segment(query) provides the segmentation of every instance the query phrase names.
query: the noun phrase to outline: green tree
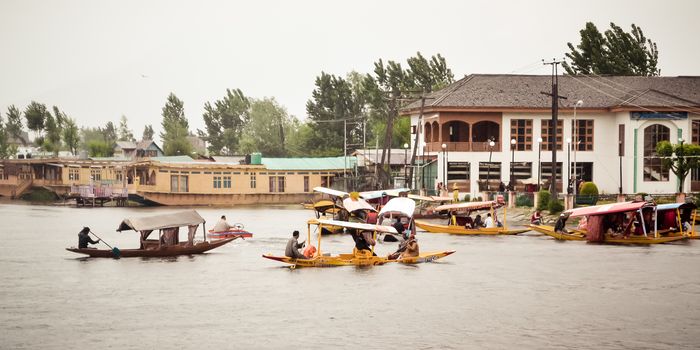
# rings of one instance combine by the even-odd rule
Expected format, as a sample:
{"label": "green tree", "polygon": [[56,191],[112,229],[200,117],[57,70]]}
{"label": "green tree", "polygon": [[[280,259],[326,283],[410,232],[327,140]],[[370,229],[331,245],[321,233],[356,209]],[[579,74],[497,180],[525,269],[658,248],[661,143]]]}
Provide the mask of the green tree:
{"label": "green tree", "polygon": [[240,151],[243,153],[261,152],[263,155],[277,157],[287,155],[285,136],[290,133],[294,126],[294,122],[290,117],[284,107],[280,106],[274,98],[267,98],[260,100],[252,100],[250,111],[250,120],[243,130],[240,143]]}
{"label": "green tree", "polygon": [[9,135],[5,126],[3,120],[2,116],[0,114],[0,159],[6,159],[14,154],[9,143]]}
{"label": "green tree", "polygon": [[87,143],[87,147],[88,153],[90,157],[109,157],[113,155],[113,148],[111,143],[108,143],[103,140],[92,140]]}
{"label": "green tree", "polygon": [[184,104],[175,94],[171,93],[168,97],[165,105],[162,110],[163,119],[162,124],[163,131],[160,135],[163,143],[163,148],[165,155],[188,155],[192,153],[192,147],[186,137],[189,135],[189,125],[184,113]]}
{"label": "green tree", "polygon": [[206,133],[199,131],[197,134],[209,143],[208,148],[209,152],[213,154],[220,154],[231,155],[238,151],[241,133],[249,121],[250,106],[250,102],[240,89],[227,89],[226,94],[223,99],[215,101],[213,105],[209,102],[205,102],[203,118],[206,128]]}
{"label": "green tree", "polygon": [[19,141],[26,146],[28,142],[23,135],[23,131],[22,114],[18,108],[13,105],[10,105],[6,113],[7,121],[5,125],[5,129],[8,135]]}
{"label": "green tree", "polygon": [[106,124],[104,129],[102,129],[104,143],[112,145],[116,142],[118,138],[117,131],[113,122],[109,120]]}
{"label": "green tree", "polygon": [[154,132],[152,125],[149,124],[144,127],[144,130],[142,136],[142,140],[153,140]]}
{"label": "green tree", "polygon": [[50,113],[48,113],[44,122],[46,134],[45,138],[44,138],[42,147],[46,150],[53,153],[57,157],[61,147],[62,130],[58,120],[62,120],[60,113],[58,118],[54,118]]}
{"label": "green tree", "polygon": [[686,144],[683,142],[676,144],[672,144],[667,141],[663,141],[659,143],[658,142],[656,150],[658,154],[662,159],[664,166],[670,168],[677,177],[679,181],[678,193],[682,193],[685,180],[690,170],[700,168],[700,145]]}
{"label": "green tree", "polygon": [[586,74],[638,75],[645,76],[659,76],[661,71],[657,68],[658,60],[657,44],[646,38],[641,28],[632,23],[632,31],[628,33],[614,23],[610,23],[611,29],[607,30],[603,35],[592,22],[587,22],[584,29],[580,31],[581,41],[576,47],[571,43],[566,43],[570,51],[566,55],[572,63],[564,62],[563,66],[569,75]]}
{"label": "green tree", "polygon": [[63,139],[68,149],[73,155],[77,155],[78,148],[80,143],[79,130],[75,121],[75,120],[67,116],[64,120],[63,135]]}
{"label": "green tree", "polygon": [[50,113],[47,109],[45,105],[34,101],[32,101],[26,108],[24,112],[25,117],[27,121],[27,125],[28,129],[35,132],[35,137],[39,137],[40,133],[44,128],[44,124],[47,117]]}
{"label": "green tree", "polygon": [[125,115],[121,115],[118,131],[118,140],[121,141],[135,141],[135,139],[132,132],[128,127],[127,123],[127,119]]}

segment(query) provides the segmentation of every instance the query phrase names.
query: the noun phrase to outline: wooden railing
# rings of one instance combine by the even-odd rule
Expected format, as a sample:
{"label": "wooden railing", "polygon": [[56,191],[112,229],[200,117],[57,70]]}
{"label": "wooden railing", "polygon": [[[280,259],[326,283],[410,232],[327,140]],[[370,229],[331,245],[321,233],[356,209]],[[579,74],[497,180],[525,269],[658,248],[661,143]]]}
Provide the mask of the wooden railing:
{"label": "wooden railing", "polygon": [[432,142],[426,144],[425,149],[426,152],[443,152],[442,144],[446,145],[445,151],[450,152],[487,152],[491,150],[494,152],[501,152],[501,143],[496,141],[493,147],[489,147],[489,142]]}

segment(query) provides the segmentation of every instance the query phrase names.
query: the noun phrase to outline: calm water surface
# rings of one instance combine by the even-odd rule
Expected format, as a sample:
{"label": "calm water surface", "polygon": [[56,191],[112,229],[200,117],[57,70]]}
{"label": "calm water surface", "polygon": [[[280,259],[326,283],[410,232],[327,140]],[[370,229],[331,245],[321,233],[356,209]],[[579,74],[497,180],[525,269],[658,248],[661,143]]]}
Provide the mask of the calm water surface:
{"label": "calm water surface", "polygon": [[[88,225],[106,241],[123,249],[138,246],[135,232],[114,232],[121,218],[177,211],[172,208],[78,208],[0,204],[0,348],[7,349],[208,349],[231,348],[417,348],[426,349],[505,348],[550,349],[586,348],[591,349],[697,349],[700,345],[700,241],[649,247],[596,246],[579,242],[557,242],[534,233],[509,237],[465,237],[424,233],[418,235],[422,250],[457,250],[455,254],[438,262],[414,266],[390,265],[368,268],[290,269],[260,256],[267,252],[283,254],[285,244],[293,229],[305,232],[305,221],[311,213],[294,207],[197,209],[211,227],[222,213],[232,222],[241,222],[255,235],[253,239],[239,240],[204,255],[162,259],[84,259],[63,249],[77,244],[77,232]],[[335,253],[351,251],[352,239],[344,235],[325,238],[322,250]],[[380,254],[394,251],[396,243],[384,243],[377,248]]]}

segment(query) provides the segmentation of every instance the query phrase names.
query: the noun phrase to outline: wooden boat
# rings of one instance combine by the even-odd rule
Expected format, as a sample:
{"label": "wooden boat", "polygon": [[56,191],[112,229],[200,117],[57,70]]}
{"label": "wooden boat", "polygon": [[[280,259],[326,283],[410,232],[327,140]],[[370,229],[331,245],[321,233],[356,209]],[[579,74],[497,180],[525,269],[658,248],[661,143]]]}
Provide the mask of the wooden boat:
{"label": "wooden boat", "polygon": [[[130,257],[166,257],[184,255],[200,254],[228,243],[234,240],[239,236],[208,242],[205,227],[205,221],[194,209],[180,212],[144,217],[124,219],[117,228],[118,232],[132,230],[140,232],[140,247],[135,249],[118,249],[114,248],[110,250],[89,248],[81,249],[73,247],[65,249],[72,252],[87,255],[91,257],[109,258]],[[187,231],[187,241],[179,242],[179,227],[185,227]],[[198,228],[201,224],[204,241],[198,242],[194,240]],[[159,233],[159,239],[148,239],[149,235],[156,229]]]}
{"label": "wooden boat", "polygon": [[209,230],[208,236],[212,239],[215,240],[230,238],[236,237],[241,238],[249,238],[253,237],[253,233],[249,232],[244,229],[237,229],[235,228],[228,231],[220,232],[214,232],[213,230]]}
{"label": "wooden boat", "polygon": [[691,239],[700,239],[700,233],[696,229],[697,221],[700,217],[697,212],[697,206],[693,203],[687,202],[685,203],[677,203],[661,204],[656,206],[656,210],[654,223],[657,230],[666,230],[670,231],[667,235],[671,236],[684,235]]}
{"label": "wooden boat", "polygon": [[495,212],[502,204],[495,201],[484,201],[482,202],[467,202],[438,206],[435,210],[448,210],[451,214],[450,223],[446,225],[442,224],[435,224],[423,221],[416,220],[416,226],[431,233],[442,233],[464,235],[513,235],[529,231],[529,228],[523,229],[511,229],[507,226],[506,213],[506,208],[504,207],[503,214],[504,220],[503,227],[495,227],[487,228],[483,227],[477,228],[466,228],[462,222],[458,218],[458,213],[466,213],[468,215],[474,211],[489,211],[494,218]]}
{"label": "wooden boat", "polygon": [[[653,203],[641,202],[623,202],[610,204],[571,209],[562,213],[562,218],[566,219],[574,217],[585,217],[587,221],[587,229],[567,229],[567,233],[555,232],[554,227],[546,225],[528,225],[534,230],[548,235],[558,240],[576,240],[600,243],[630,245],[641,245],[658,244],[678,241],[688,238],[687,235],[666,235],[667,230],[659,230],[657,226],[647,227],[646,221],[653,215],[657,215],[657,207]],[[603,219],[607,217],[624,215],[631,214],[638,223],[635,234],[631,234],[632,220],[631,218],[622,231],[629,230],[630,234],[626,236],[621,233],[612,234],[607,232],[606,224]],[[590,225],[602,225],[597,227]]]}
{"label": "wooden boat", "polygon": [[[272,260],[292,265],[292,267],[325,267],[348,266],[367,266],[382,265],[393,262],[410,264],[427,262],[431,262],[454,253],[454,251],[430,252],[421,253],[419,256],[415,257],[391,260],[387,257],[373,255],[374,248],[370,251],[358,251],[354,249],[353,253],[333,255],[321,253],[322,234],[319,233],[315,256],[308,259],[295,259],[284,256],[276,256],[272,254],[263,254],[262,257]],[[360,223],[348,222],[344,222],[333,220],[318,220],[317,223],[321,228],[326,225],[341,226],[348,229],[363,230],[372,231],[375,237],[378,233],[391,234],[399,234],[394,227]],[[307,241],[310,242],[311,234],[311,227],[314,223],[309,222]],[[323,232],[320,228],[319,232]]]}

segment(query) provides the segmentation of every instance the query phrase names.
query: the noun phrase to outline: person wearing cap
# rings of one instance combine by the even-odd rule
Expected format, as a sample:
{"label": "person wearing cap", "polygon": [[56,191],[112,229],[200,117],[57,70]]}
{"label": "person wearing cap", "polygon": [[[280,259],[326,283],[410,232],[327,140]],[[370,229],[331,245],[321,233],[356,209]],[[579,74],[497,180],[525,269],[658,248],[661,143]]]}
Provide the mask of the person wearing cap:
{"label": "person wearing cap", "polygon": [[220,219],[215,225],[213,229],[213,232],[226,232],[230,230],[234,226],[229,225],[226,219],[225,215],[222,215]]}
{"label": "person wearing cap", "polygon": [[84,227],[79,233],[79,243],[78,247],[79,249],[83,249],[88,248],[88,243],[92,244],[96,244],[100,242],[100,238],[96,241],[92,240],[90,236],[89,237],[90,228],[88,227]]}
{"label": "person wearing cap", "polygon": [[289,239],[285,251],[285,256],[295,259],[307,259],[298,249],[302,248],[305,244],[305,242],[299,243],[298,242],[299,235],[299,231],[295,230],[293,233],[293,237]]}

